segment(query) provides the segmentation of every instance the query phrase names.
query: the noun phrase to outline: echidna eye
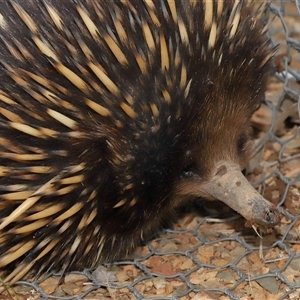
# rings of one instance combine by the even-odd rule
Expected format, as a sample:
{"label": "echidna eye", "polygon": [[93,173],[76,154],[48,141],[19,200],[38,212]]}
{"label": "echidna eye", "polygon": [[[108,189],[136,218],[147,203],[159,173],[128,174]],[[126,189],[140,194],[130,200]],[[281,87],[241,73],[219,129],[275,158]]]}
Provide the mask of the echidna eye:
{"label": "echidna eye", "polygon": [[245,146],[246,142],[247,144],[248,138],[247,134],[244,133],[242,134],[238,137],[237,144],[237,150],[238,154],[242,154],[240,153],[244,150]]}
{"label": "echidna eye", "polygon": [[185,177],[193,177],[195,173],[195,169],[196,167],[194,163],[187,165],[182,171],[182,175]]}

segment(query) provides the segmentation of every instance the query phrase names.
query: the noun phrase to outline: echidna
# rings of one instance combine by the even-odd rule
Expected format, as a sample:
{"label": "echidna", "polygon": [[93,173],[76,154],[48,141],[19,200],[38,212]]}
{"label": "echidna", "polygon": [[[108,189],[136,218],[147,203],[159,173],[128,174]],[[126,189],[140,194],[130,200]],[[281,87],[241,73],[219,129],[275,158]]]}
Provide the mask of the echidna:
{"label": "echidna", "polygon": [[4,282],[15,282],[30,272],[37,276],[50,270],[59,271],[78,270],[122,257],[159,229],[176,206],[200,197],[222,200],[256,226],[271,227],[279,222],[279,214],[275,206],[258,194],[241,173],[251,155],[248,131],[251,116],[262,101],[271,69],[273,52],[261,19],[261,11],[248,1],[162,0],[68,0],[42,0],[22,1],[0,1],[0,222],[0,267],[3,272],[10,270]]}

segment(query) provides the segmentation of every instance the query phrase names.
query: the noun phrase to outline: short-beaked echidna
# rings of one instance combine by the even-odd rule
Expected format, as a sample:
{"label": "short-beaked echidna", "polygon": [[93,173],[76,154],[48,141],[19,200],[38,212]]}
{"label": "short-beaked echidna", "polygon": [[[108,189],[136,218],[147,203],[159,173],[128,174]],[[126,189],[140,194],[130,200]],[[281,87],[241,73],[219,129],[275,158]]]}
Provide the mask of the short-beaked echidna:
{"label": "short-beaked echidna", "polygon": [[37,276],[50,270],[59,271],[78,270],[122,257],[155,232],[172,213],[174,207],[197,198],[219,199],[238,212],[254,225],[271,227],[278,223],[279,215],[276,207],[259,195],[241,173],[250,158],[250,144],[248,134],[251,116],[263,99],[271,66],[273,52],[261,21],[261,11],[248,1],[160,0],[97,0],[75,1],[45,0],[19,1],[0,1],[0,239],[0,267],[2,271],[13,269],[2,279],[6,282],[14,282],[30,271]]}

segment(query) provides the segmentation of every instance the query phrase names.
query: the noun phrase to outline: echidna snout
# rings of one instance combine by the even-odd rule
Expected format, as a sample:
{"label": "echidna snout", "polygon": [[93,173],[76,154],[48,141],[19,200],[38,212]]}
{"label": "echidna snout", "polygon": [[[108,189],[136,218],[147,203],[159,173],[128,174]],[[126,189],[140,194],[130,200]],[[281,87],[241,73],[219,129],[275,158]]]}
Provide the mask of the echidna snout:
{"label": "echidna snout", "polygon": [[271,69],[273,52],[261,21],[262,10],[255,7],[255,1],[155,0],[113,0],[107,5],[107,0],[44,0],[26,1],[9,0],[0,2],[0,271],[3,281],[13,283],[29,274],[34,277],[50,271],[80,270],[123,257],[161,228],[165,220],[172,217],[175,206],[202,196],[223,201],[255,225],[274,226],[280,219],[275,207],[256,192],[245,179],[240,171],[249,161],[251,150],[248,133],[251,116],[262,101]]}
{"label": "echidna snout", "polygon": [[260,195],[249,183],[240,171],[240,167],[226,162],[221,162],[219,167],[217,168],[217,172],[207,183],[202,185],[201,190],[208,198],[212,197],[215,199],[221,200],[230,207],[241,214],[250,224],[262,227],[272,227],[278,224],[280,220],[279,217],[279,213],[276,207]]}

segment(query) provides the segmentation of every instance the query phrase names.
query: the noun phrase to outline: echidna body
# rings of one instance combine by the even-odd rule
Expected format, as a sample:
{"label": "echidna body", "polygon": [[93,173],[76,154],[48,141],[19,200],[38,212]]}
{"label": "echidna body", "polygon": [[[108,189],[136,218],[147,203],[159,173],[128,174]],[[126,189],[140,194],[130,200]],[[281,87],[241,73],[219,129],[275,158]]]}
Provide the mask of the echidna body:
{"label": "echidna body", "polygon": [[251,116],[262,100],[271,68],[272,52],[257,10],[247,1],[162,0],[66,1],[53,0],[17,1],[0,1],[0,230],[0,267],[2,271],[14,269],[4,280],[14,282],[30,271],[36,276],[51,270],[57,271],[78,270],[122,257],[159,229],[172,213],[173,207],[201,196],[225,202],[255,225],[274,226],[279,219],[277,209],[254,190],[240,172],[251,158],[248,131]]}

